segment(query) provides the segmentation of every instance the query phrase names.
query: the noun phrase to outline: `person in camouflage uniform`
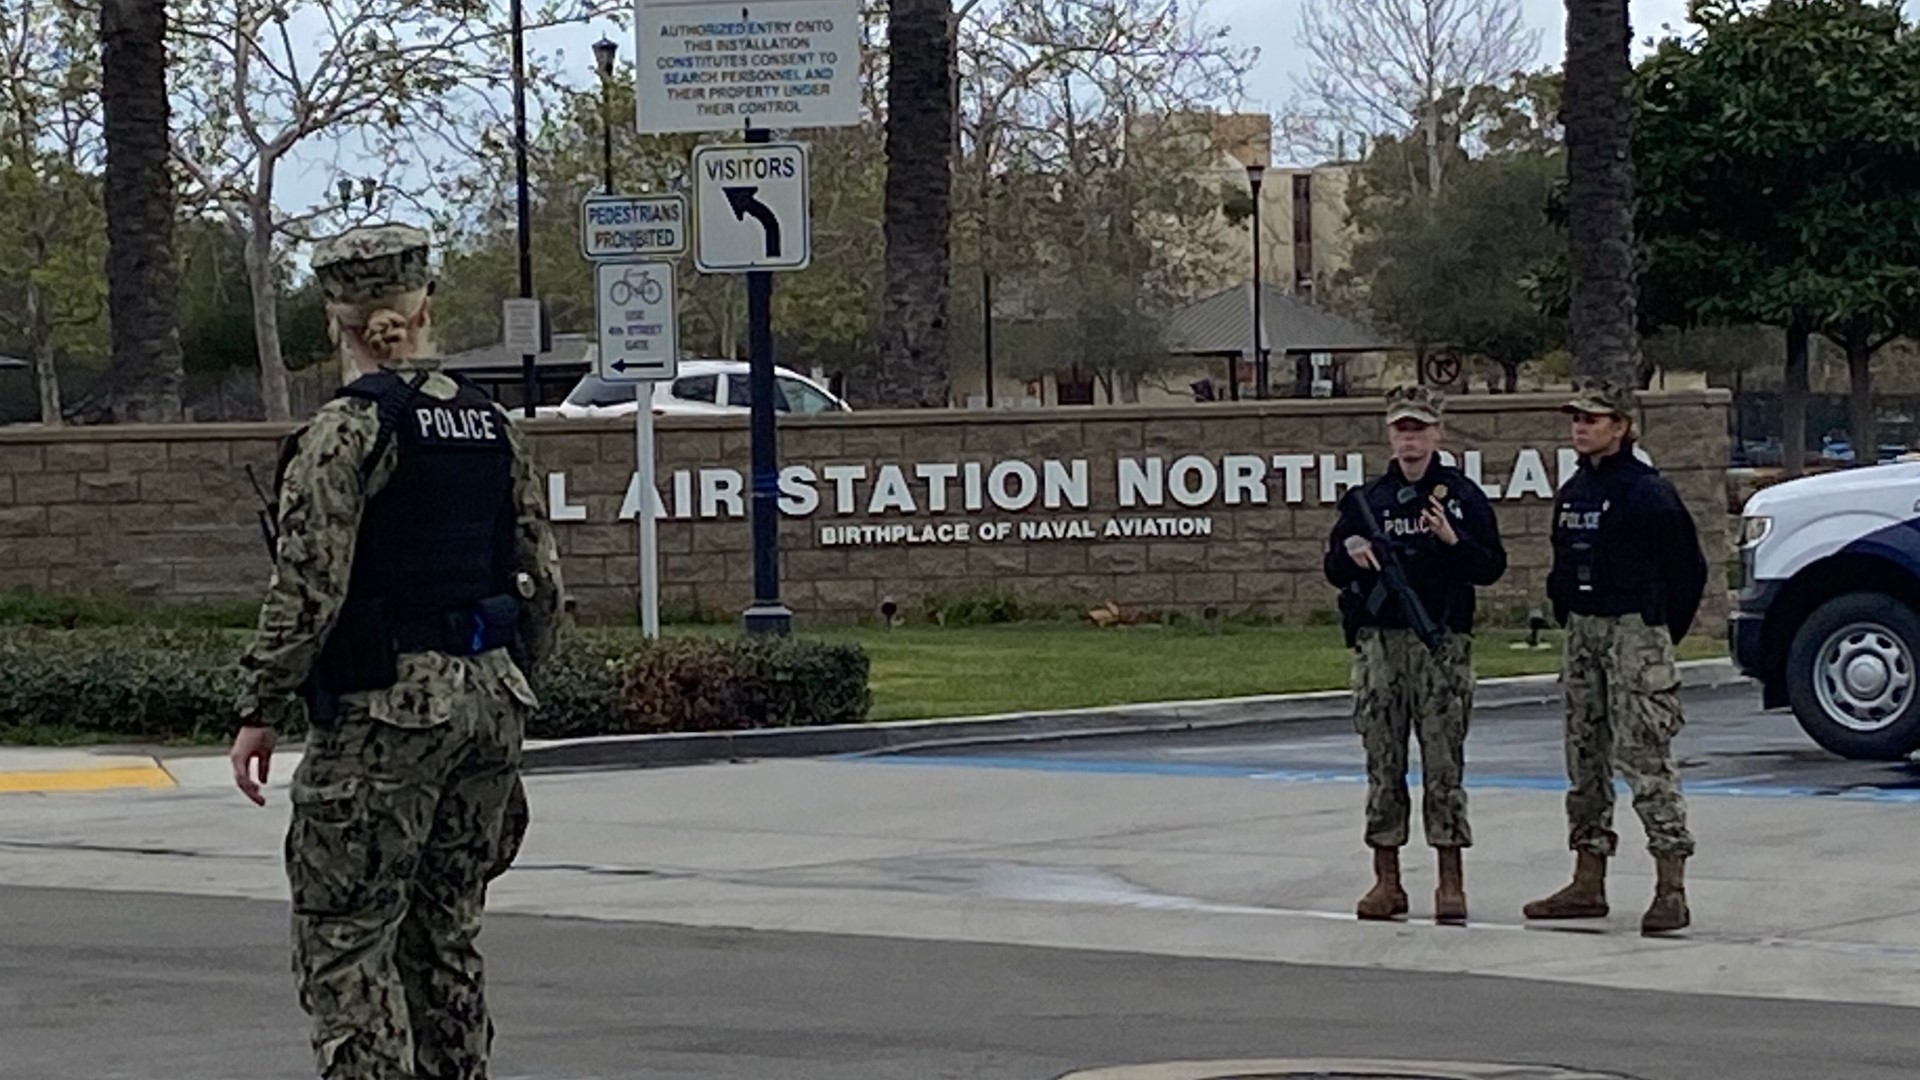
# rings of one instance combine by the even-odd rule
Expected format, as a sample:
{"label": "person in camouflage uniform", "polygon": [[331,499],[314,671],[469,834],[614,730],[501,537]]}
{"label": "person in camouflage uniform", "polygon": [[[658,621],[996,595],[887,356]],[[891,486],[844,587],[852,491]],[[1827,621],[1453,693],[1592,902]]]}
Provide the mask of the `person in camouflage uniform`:
{"label": "person in camouflage uniform", "polygon": [[1684,723],[1674,649],[1693,623],[1709,576],[1692,517],[1669,481],[1633,452],[1634,391],[1598,380],[1581,380],[1562,411],[1571,414],[1572,440],[1581,463],[1555,499],[1548,592],[1556,620],[1568,630],[1562,669],[1570,844],[1577,857],[1573,880],[1565,889],[1523,907],[1527,919],[1605,918],[1609,910],[1605,889],[1606,862],[1617,850],[1612,825],[1615,769],[1628,783],[1657,867],[1655,896],[1641,923],[1645,935],[1676,931],[1691,923],[1684,888],[1684,863],[1695,851],[1671,744]]}
{"label": "person in camouflage uniform", "polygon": [[[1464,786],[1464,751],[1474,690],[1471,650],[1476,588],[1493,584],[1504,574],[1507,558],[1492,507],[1478,483],[1439,460],[1444,402],[1441,394],[1417,385],[1388,392],[1386,417],[1393,458],[1383,476],[1348,494],[1330,536],[1323,569],[1329,582],[1341,590],[1341,608],[1354,657],[1352,679],[1355,723],[1366,753],[1368,777],[1365,841],[1373,852],[1375,883],[1355,908],[1360,919],[1385,920],[1406,914],[1410,904],[1401,882],[1399,852],[1408,843],[1411,811],[1407,780],[1410,735],[1417,736],[1421,750],[1424,824],[1427,843],[1437,851],[1439,880],[1435,896],[1435,921],[1456,925],[1467,919],[1461,852],[1472,844]],[[1417,635],[1407,611],[1382,581],[1379,541],[1371,539],[1355,501],[1363,499],[1406,574],[1412,593],[1443,635],[1433,650]]]}
{"label": "person in camouflage uniform", "polygon": [[358,228],[317,246],[312,266],[326,298],[331,335],[363,373],[297,433],[282,461],[274,568],[253,643],[242,659],[245,686],[231,758],[238,787],[259,805],[275,738],[269,722],[295,693],[307,704],[310,726],[304,755],[292,779],[285,857],[292,902],[293,959],[320,1075],[327,1080],[483,1079],[493,1034],[485,1000],[482,958],[476,949],[488,882],[509,864],[526,828],[527,810],[519,775],[524,722],[537,701],[529,676],[553,651],[562,594],[557,552],[531,457],[518,430],[481,390],[438,369],[427,344],[430,287],[427,234],[404,225]]}

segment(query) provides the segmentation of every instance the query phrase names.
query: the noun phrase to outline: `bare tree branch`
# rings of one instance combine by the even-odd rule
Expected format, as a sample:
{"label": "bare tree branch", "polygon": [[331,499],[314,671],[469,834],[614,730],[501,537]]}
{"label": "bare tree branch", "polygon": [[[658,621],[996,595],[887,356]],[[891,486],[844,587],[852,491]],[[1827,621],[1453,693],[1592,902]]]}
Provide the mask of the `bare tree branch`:
{"label": "bare tree branch", "polygon": [[1362,141],[1379,134],[1405,135],[1434,119],[1445,95],[1488,84],[1502,84],[1539,62],[1540,36],[1526,28],[1519,0],[1303,0],[1297,42],[1310,56],[1304,74],[1295,79],[1296,97],[1281,120],[1291,153],[1325,159],[1350,137]]}

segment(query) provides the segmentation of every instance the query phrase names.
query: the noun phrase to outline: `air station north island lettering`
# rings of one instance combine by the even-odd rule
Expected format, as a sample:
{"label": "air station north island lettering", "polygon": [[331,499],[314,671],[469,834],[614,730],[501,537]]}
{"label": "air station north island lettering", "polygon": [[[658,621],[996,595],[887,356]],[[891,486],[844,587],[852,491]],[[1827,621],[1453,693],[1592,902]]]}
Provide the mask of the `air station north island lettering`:
{"label": "air station north island lettering", "polygon": [[[788,465],[779,476],[779,509],[788,519],[849,518],[819,524],[818,543],[839,546],[1085,541],[1144,538],[1204,540],[1214,534],[1213,514],[1277,505],[1331,504],[1387,464],[1381,456],[1349,452],[1130,455],[1112,461],[1113,472],[1096,489],[1092,462],[1085,458]],[[650,500],[655,518],[667,522],[746,518],[750,499],[744,470],[728,466],[673,470]],[[1514,453],[1498,477],[1488,476],[1484,452],[1442,453],[1496,500],[1550,500],[1578,465],[1573,449],[1525,447]],[[576,495],[565,472],[548,473],[549,512],[556,523],[606,519],[610,503]],[[629,522],[640,513],[641,491],[636,477],[630,481],[612,517]],[[591,516],[589,502],[605,507]]]}

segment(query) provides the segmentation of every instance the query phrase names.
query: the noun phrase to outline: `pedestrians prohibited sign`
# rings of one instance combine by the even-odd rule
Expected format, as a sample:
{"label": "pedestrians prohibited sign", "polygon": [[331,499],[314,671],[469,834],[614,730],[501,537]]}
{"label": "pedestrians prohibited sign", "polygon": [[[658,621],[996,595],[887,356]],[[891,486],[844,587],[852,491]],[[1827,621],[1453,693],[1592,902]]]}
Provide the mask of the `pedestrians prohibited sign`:
{"label": "pedestrians prohibited sign", "polygon": [[683,255],[688,247],[687,206],[685,198],[677,194],[652,196],[590,195],[582,203],[581,238],[583,255],[590,260],[651,258]]}
{"label": "pedestrians prohibited sign", "polygon": [[595,265],[597,308],[599,330],[597,375],[606,382],[623,384],[670,380],[676,376],[678,355],[674,268],[669,262],[602,262]]}
{"label": "pedestrians prohibited sign", "polygon": [[700,146],[694,153],[697,224],[696,267],[703,273],[742,273],[760,271],[804,269],[810,262],[809,188],[806,149],[798,143],[765,143],[761,144]]}

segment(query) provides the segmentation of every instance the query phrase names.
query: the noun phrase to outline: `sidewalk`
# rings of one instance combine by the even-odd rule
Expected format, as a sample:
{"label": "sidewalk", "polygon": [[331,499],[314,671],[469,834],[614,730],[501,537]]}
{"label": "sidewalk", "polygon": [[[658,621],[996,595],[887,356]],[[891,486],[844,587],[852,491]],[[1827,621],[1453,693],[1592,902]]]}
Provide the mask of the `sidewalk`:
{"label": "sidewalk", "polygon": [[[1476,843],[1465,859],[1472,926],[1444,928],[1431,924],[1432,856],[1417,843],[1406,852],[1411,919],[1391,926],[1356,922],[1352,905],[1369,883],[1359,783],[1063,772],[969,767],[962,759],[839,759],[530,777],[533,825],[520,862],[491,889],[489,910],[637,924],[837,933],[1429,972],[1465,972],[1602,986],[1920,1007],[1920,866],[1911,857],[1916,820],[1913,806],[1838,798],[1754,797],[1703,791],[1689,798],[1700,853],[1688,869],[1694,927],[1678,939],[1644,940],[1636,925],[1652,891],[1652,866],[1628,802],[1620,803],[1621,852],[1609,877],[1610,919],[1548,927],[1523,923],[1521,905],[1563,884],[1571,866],[1559,793],[1469,787]],[[218,786],[60,797],[56,814],[40,799],[0,799],[0,879],[16,885],[245,897],[284,903],[285,776],[277,763],[265,810]]]}
{"label": "sidewalk", "polygon": [[[975,745],[1080,736],[1196,730],[1251,729],[1350,715],[1350,692],[1331,691],[950,719],[708,733],[673,733],[528,741],[524,761],[528,772],[671,766],[771,758],[814,757],[897,749],[907,746]],[[156,750],[122,747],[63,749],[0,747],[0,793],[162,789],[180,786],[230,785],[232,774],[220,747]],[[1553,702],[1559,695],[1555,674],[1479,680],[1475,698],[1476,717],[1502,709]],[[1683,686],[1689,690],[1744,682],[1727,659],[1681,662]],[[301,757],[298,744],[278,749],[272,770],[289,777]]]}

